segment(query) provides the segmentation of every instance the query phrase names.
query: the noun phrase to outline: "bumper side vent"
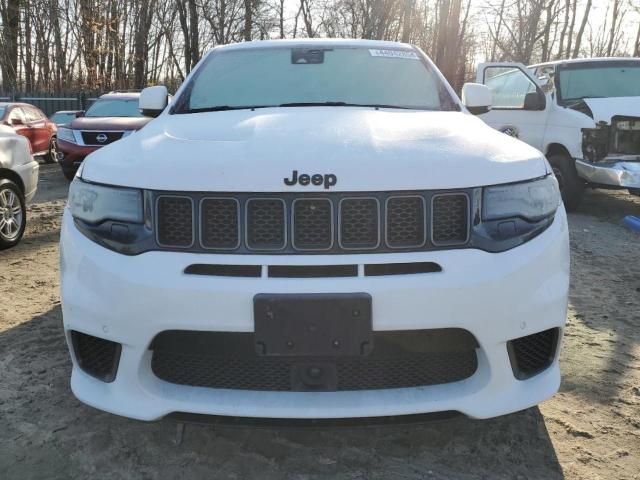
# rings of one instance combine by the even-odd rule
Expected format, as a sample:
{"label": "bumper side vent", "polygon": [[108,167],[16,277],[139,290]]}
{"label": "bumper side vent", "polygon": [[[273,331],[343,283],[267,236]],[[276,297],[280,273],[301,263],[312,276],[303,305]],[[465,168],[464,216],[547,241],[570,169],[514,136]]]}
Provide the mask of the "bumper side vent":
{"label": "bumper side vent", "polygon": [[116,376],[121,352],[121,344],[75,331],[71,332],[72,343],[76,359],[81,369],[88,374],[98,379],[108,383],[113,382]]}
{"label": "bumper side vent", "polygon": [[514,375],[518,380],[525,380],[541,372],[550,366],[555,357],[558,343],[559,333],[559,328],[554,328],[506,342],[510,360]]}

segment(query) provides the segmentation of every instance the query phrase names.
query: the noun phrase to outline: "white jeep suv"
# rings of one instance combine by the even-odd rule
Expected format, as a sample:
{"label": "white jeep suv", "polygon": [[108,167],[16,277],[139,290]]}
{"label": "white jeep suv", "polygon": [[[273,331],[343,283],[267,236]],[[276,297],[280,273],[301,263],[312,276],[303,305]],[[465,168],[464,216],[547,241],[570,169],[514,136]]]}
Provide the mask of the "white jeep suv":
{"label": "white jeep suv", "polygon": [[165,87],[152,87],[142,92],[139,108],[155,119],[141,131],[90,155],[72,184],[61,237],[61,265],[64,326],[73,361],[71,388],[79,399],[95,407],[124,416],[151,421],[172,413],[281,418],[369,417],[447,411],[484,418],[528,408],[551,396],[560,387],[558,353],[566,317],[569,276],[568,231],[557,183],[544,156],[533,147],[495,131],[469,112],[485,112],[491,99],[487,86],[465,85],[463,105],[430,60],[416,47],[391,42],[343,40],[262,41],[218,47],[203,58],[168,106]]}

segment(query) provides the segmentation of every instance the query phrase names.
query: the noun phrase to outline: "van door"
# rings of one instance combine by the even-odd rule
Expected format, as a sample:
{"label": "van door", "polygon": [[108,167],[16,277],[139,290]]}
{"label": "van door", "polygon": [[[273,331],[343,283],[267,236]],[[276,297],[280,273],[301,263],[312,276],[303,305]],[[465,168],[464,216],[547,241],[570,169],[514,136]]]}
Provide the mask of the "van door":
{"label": "van door", "polygon": [[492,92],[493,98],[491,110],[484,114],[479,115],[487,124],[502,132],[520,139],[539,150],[544,150],[544,138],[548,114],[551,102],[542,90],[537,80],[522,63],[500,62],[498,63],[483,63],[478,66],[477,77],[477,83],[486,84]]}

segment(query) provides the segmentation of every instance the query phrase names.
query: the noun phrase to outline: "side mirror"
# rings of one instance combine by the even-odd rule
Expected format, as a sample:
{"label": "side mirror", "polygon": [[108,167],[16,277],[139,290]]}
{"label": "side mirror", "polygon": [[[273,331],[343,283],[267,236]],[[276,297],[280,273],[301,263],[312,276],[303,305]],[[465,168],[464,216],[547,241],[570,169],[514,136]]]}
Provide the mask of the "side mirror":
{"label": "side mirror", "polygon": [[16,118],[12,118],[10,121],[11,125],[15,126],[24,125],[24,123],[22,119]]}
{"label": "side mirror", "polygon": [[472,115],[477,115],[487,113],[490,109],[492,102],[492,94],[490,90],[486,85],[475,83],[467,83],[463,85],[462,94],[462,102]]}
{"label": "side mirror", "polygon": [[530,92],[525,95],[523,108],[524,110],[535,111],[544,110],[546,106],[546,99],[543,93],[537,90],[535,92]]}
{"label": "side mirror", "polygon": [[85,111],[83,110],[79,111],[77,111],[75,115],[76,118],[83,117],[84,117],[85,113]]}
{"label": "side mirror", "polygon": [[142,90],[139,99],[139,108],[143,115],[150,117],[157,117],[164,110],[168,103],[168,89],[164,86],[155,86],[151,87],[148,87]]}

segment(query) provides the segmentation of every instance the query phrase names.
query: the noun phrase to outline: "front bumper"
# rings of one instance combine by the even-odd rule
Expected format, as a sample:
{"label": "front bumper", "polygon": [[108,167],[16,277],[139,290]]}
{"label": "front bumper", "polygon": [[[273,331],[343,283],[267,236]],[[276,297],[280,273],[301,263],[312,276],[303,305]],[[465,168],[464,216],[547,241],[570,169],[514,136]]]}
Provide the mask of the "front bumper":
{"label": "front bumper", "polygon": [[76,171],[84,160],[86,156],[102,147],[79,145],[58,139],[58,146],[60,153],[60,157],[58,160],[61,167],[65,170],[72,171]]}
{"label": "front bumper", "polygon": [[576,168],[579,176],[590,183],[623,188],[640,188],[640,162],[620,161],[613,161],[599,164],[591,163],[581,160],[576,160]]}
{"label": "front bumper", "polygon": [[37,161],[32,159],[33,160],[25,164],[15,167],[15,171],[20,177],[24,186],[25,200],[29,203],[36,194],[39,174],[39,165]]}
{"label": "front bumper", "polygon": [[[557,355],[548,369],[525,381],[514,378],[506,346],[506,341],[555,327],[561,329],[565,326],[569,278],[568,232],[565,213],[562,207],[548,230],[520,247],[497,254],[471,249],[413,253],[312,256],[221,255],[161,252],[150,252],[130,258],[102,248],[78,232],[68,211],[65,212],[61,239],[61,288],[65,330],[69,341],[71,329],[123,344],[116,379],[109,384],[83,373],[74,357],[71,387],[78,399],[99,409],[142,420],[154,420],[174,412],[251,417],[290,418],[335,418],[385,416],[455,410],[472,417],[485,418],[522,410],[553,396],[561,383]],[[383,331],[462,327],[472,333],[478,341],[478,369],[470,378],[452,383],[424,387],[336,392],[279,392],[218,389],[178,385],[162,381],[151,372],[149,343],[158,333],[167,330],[253,332],[253,296],[259,293],[314,293],[367,292],[373,299],[373,330]],[[196,263],[284,265],[358,264],[435,261],[444,269],[441,273],[371,277],[291,279],[273,278],[231,278],[184,275],[185,266]]]}

